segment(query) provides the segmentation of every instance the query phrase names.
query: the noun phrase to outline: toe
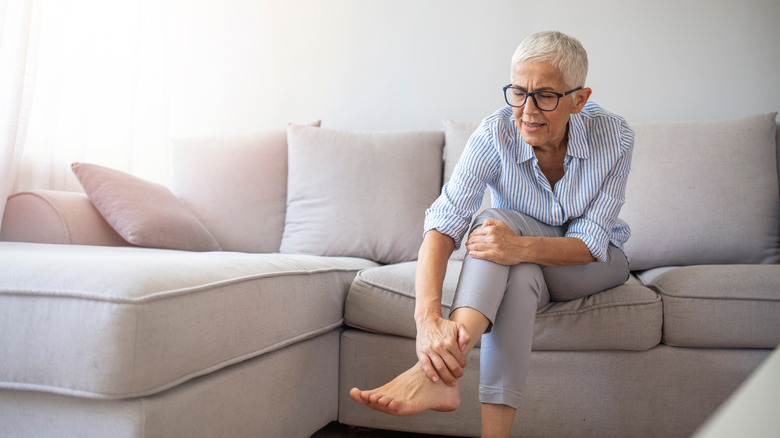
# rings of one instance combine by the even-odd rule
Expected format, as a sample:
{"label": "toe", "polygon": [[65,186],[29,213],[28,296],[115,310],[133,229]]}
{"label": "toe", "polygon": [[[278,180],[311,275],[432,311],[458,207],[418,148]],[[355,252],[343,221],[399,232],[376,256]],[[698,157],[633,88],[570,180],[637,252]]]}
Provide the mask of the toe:
{"label": "toe", "polygon": [[356,402],[362,404],[367,404],[366,400],[363,396],[364,391],[362,391],[357,388],[352,388],[349,393],[350,397]]}

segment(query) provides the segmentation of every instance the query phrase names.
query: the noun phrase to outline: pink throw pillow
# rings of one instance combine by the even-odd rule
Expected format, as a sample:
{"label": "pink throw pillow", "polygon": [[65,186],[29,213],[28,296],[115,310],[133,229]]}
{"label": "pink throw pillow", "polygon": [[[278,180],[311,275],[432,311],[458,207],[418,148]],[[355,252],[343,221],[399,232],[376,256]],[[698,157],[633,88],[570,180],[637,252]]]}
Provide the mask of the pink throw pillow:
{"label": "pink throw pillow", "polygon": [[84,189],[91,202],[114,230],[131,244],[145,247],[194,251],[221,251],[220,245],[193,213],[167,188],[120,171],[92,164],[73,163],[71,167]]}

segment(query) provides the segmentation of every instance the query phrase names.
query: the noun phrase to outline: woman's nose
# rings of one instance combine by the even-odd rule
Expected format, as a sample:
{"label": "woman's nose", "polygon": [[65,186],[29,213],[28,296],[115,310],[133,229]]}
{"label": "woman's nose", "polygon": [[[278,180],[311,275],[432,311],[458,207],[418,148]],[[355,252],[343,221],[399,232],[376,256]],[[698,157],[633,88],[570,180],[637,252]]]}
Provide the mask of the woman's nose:
{"label": "woman's nose", "polygon": [[536,112],[538,111],[538,107],[536,104],[535,96],[528,96],[528,97],[524,106],[524,112],[529,112],[529,110],[532,112]]}

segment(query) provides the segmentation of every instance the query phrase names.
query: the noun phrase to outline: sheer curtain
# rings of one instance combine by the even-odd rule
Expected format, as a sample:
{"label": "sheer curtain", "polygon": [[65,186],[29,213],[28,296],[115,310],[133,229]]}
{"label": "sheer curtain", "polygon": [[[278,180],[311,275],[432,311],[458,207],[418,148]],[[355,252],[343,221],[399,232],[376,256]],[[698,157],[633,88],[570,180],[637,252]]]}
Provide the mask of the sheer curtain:
{"label": "sheer curtain", "polygon": [[34,88],[29,104],[26,138],[19,145],[9,166],[16,174],[10,191],[38,189],[82,190],[70,169],[71,162],[90,162],[129,172],[146,179],[165,183],[169,172],[168,131],[168,0],[123,0],[119,2],[100,0],[26,0],[40,3],[37,16],[31,21],[38,24],[37,50],[27,49],[27,58],[33,58],[36,66]]}
{"label": "sheer curtain", "polygon": [[26,138],[31,103],[33,95],[40,9],[40,3],[35,0],[0,0],[0,219],[4,211],[6,198],[13,190]]}

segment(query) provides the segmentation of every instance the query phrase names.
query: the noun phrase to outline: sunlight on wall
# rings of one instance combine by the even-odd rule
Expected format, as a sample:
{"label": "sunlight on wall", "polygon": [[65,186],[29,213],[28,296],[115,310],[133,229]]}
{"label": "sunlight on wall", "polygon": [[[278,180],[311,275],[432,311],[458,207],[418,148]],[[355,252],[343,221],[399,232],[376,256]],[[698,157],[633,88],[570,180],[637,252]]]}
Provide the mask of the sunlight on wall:
{"label": "sunlight on wall", "polygon": [[140,1],[106,2],[95,0],[72,0],[65,2],[47,2],[42,9],[40,40],[33,103],[27,140],[19,182],[20,188],[39,188],[58,187],[79,191],[80,186],[71,173],[69,164],[74,161],[87,161],[129,171],[154,180],[164,180],[168,167],[167,140],[168,136],[167,22],[162,2]]}
{"label": "sunlight on wall", "polygon": [[[36,88],[20,188],[78,187],[67,165],[72,161],[87,161],[129,171],[144,178],[165,182],[169,169],[169,137],[241,134],[321,119],[325,128],[367,130],[441,129],[441,119],[476,122],[503,105],[500,88],[508,82],[511,53],[524,37],[538,30],[558,29],[581,38],[592,62],[587,84],[594,88],[593,100],[633,122],[721,119],[777,109],[780,102],[780,53],[774,46],[780,38],[780,3],[751,0],[738,4],[724,0],[679,2],[671,0],[649,3],[560,0],[541,1],[391,0],[196,1],[192,0],[72,0],[45,2]],[[724,101],[723,87],[740,91]]]}

